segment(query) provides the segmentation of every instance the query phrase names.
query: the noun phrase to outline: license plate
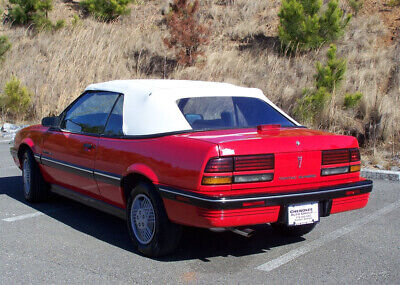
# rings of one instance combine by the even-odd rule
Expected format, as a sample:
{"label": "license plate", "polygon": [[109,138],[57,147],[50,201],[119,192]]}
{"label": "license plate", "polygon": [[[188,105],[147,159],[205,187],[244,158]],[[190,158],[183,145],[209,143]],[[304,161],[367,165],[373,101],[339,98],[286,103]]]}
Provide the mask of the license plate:
{"label": "license plate", "polygon": [[293,205],[289,205],[288,208],[288,225],[293,225],[291,226],[298,225],[311,224],[319,221],[319,213],[318,202],[313,202],[315,203],[309,203]]}

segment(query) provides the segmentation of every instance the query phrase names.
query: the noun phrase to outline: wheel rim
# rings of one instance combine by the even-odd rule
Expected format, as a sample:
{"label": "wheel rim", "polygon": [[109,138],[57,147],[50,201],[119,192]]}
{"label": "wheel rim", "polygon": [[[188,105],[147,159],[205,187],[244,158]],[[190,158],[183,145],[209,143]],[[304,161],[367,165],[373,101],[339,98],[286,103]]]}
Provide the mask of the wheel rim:
{"label": "wheel rim", "polygon": [[23,175],[24,191],[27,196],[30,192],[31,180],[31,170],[30,165],[28,159],[25,159],[23,163]]}
{"label": "wheel rim", "polygon": [[138,194],[135,198],[132,204],[130,216],[131,218],[131,225],[135,236],[140,243],[145,244],[150,243],[153,238],[155,231],[155,213],[154,208],[149,198],[142,194]]}

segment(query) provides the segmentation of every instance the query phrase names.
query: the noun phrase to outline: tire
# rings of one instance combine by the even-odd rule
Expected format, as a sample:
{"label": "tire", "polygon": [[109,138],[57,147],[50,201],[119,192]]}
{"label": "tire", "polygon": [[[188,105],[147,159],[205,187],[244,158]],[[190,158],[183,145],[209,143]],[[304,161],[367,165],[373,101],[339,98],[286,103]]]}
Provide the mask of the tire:
{"label": "tire", "polygon": [[152,184],[144,182],[140,182],[131,192],[127,204],[127,225],[130,237],[136,249],[145,256],[152,257],[156,257],[169,254],[175,251],[179,243],[182,230],[181,226],[170,222],[168,218],[161,198]]}
{"label": "tire", "polygon": [[279,223],[272,223],[271,225],[273,229],[280,233],[281,234],[288,236],[299,237],[304,235],[312,231],[316,225],[316,223],[303,225],[295,226],[289,226],[285,224]]}
{"label": "tire", "polygon": [[48,196],[48,186],[45,182],[43,178],[38,165],[35,160],[33,155],[30,151],[26,151],[23,155],[22,164],[23,189],[24,196],[27,201],[32,202],[40,202],[46,200]]}

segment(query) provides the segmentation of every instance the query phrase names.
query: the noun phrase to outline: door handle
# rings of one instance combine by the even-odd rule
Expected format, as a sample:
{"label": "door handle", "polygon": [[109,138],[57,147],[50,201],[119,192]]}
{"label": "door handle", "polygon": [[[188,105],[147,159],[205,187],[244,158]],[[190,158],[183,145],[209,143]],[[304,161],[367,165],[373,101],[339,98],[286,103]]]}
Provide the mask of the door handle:
{"label": "door handle", "polygon": [[94,145],[90,143],[85,143],[84,145],[83,143],[83,148],[86,150],[91,150],[95,148],[95,145]]}

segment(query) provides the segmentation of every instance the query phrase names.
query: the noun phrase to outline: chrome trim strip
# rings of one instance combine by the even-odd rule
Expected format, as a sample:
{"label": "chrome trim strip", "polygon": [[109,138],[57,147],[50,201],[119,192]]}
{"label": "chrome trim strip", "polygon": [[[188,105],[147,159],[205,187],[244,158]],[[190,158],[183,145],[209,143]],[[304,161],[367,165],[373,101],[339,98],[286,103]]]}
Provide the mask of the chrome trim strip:
{"label": "chrome trim strip", "polygon": [[41,163],[41,155],[37,154],[34,154],[34,157],[37,162]]}
{"label": "chrome trim strip", "polygon": [[60,168],[66,171],[72,172],[79,175],[100,181],[107,183],[112,185],[119,186],[122,179],[122,177],[112,173],[102,172],[99,170],[85,168],[73,165],[66,162],[62,162],[45,156],[41,156],[41,163],[50,167]]}
{"label": "chrome trim strip", "polygon": [[118,177],[109,175],[96,171],[94,171],[94,174],[97,175],[112,179],[119,181],[121,181],[121,177]]}
{"label": "chrome trim strip", "polygon": [[163,188],[159,186],[159,190],[165,192],[172,194],[186,197],[191,199],[214,203],[229,203],[260,200],[271,199],[271,198],[276,199],[288,197],[310,196],[315,195],[319,193],[325,193],[323,194],[330,193],[340,191],[345,191],[354,189],[367,188],[372,186],[370,185],[358,185],[356,186],[345,187],[329,190],[324,190],[320,192],[318,191],[307,192],[293,193],[281,195],[272,195],[256,197],[240,198],[220,198],[222,199],[214,198],[215,199],[205,198],[201,197],[184,193]]}
{"label": "chrome trim strip", "polygon": [[175,191],[174,191],[160,187],[159,186],[159,190],[165,192],[176,195],[182,196],[193,199],[198,200],[209,202],[221,203],[222,202],[226,202],[228,201],[224,198],[220,199],[214,199],[204,198],[183,193]]}
{"label": "chrome trim strip", "polygon": [[42,160],[57,164],[67,167],[75,169],[81,171],[86,172],[92,174],[93,174],[93,170],[90,170],[78,167],[68,164],[63,163],[56,160],[51,159],[43,157],[40,159]]}

